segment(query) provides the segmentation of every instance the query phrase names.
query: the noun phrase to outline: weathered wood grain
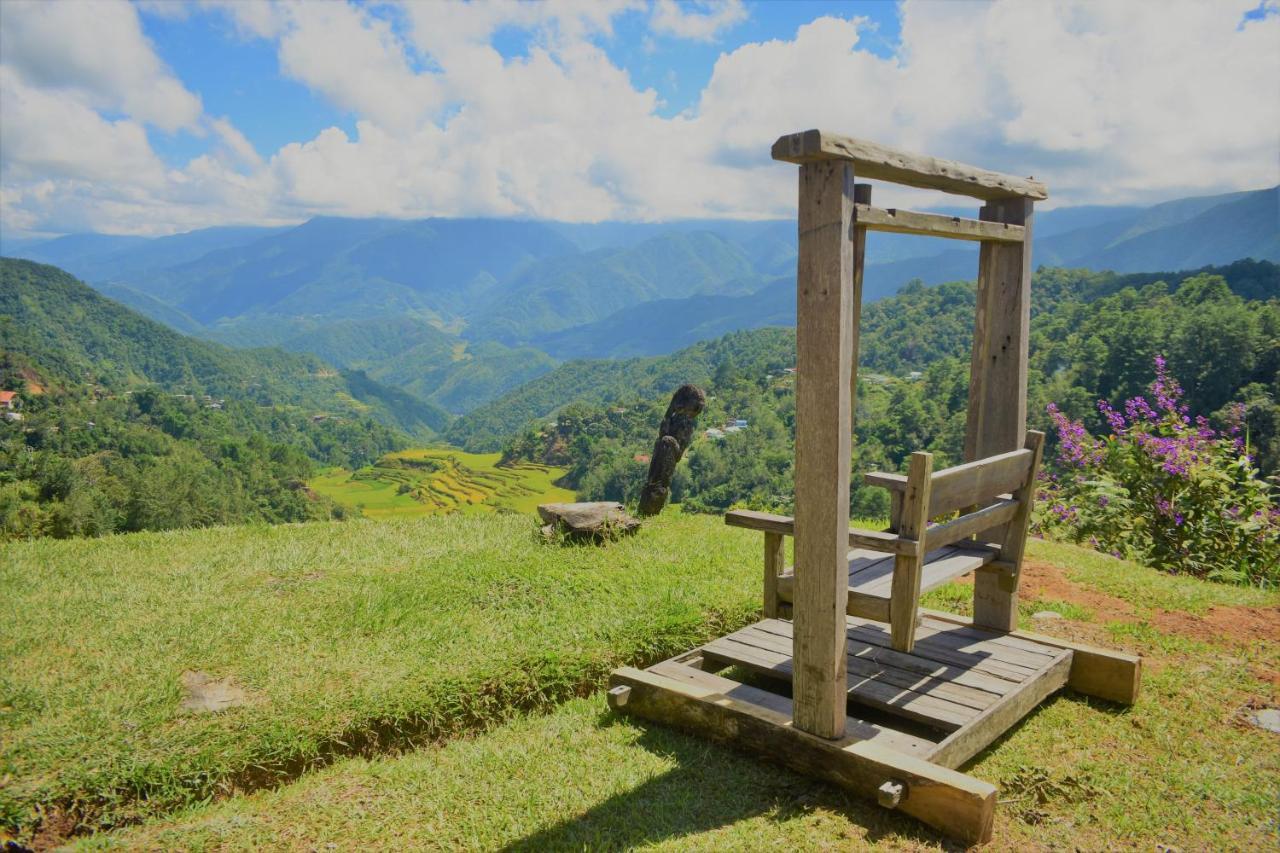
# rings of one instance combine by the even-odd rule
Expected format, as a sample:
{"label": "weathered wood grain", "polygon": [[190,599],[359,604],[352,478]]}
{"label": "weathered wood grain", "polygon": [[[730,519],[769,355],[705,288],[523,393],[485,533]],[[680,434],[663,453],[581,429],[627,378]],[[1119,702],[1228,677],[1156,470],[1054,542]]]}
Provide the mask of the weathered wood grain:
{"label": "weathered wood grain", "polygon": [[794,683],[795,725],[812,734],[830,738],[839,736],[845,728],[845,681],[843,624],[846,595],[846,554],[848,549],[851,388],[853,257],[852,235],[854,170],[848,162],[829,161],[803,164],[799,171],[799,250],[797,266],[797,351],[795,471],[795,557],[798,568],[793,605],[797,669]]}
{"label": "weathered wood grain", "polygon": [[753,752],[795,770],[835,783],[862,797],[877,801],[879,787],[890,780],[903,785],[905,793],[897,809],[966,843],[981,843],[990,840],[996,796],[995,786],[911,756],[869,740],[851,740],[844,736],[844,721],[838,741],[816,736],[778,719],[779,714],[751,703],[649,672],[624,667],[613,674],[610,684],[632,688],[624,712],[692,731],[713,740]]}
{"label": "weathered wood grain", "polygon": [[884,209],[873,207],[868,204],[858,204],[855,209],[858,226],[870,231],[930,236],[974,241],[1023,242],[1025,230],[1020,226],[949,216],[893,209]]}
{"label": "weathered wood grain", "polygon": [[1072,650],[1062,650],[1059,655],[1020,687],[988,707],[979,715],[941,742],[929,756],[930,760],[943,766],[956,768],[985,748],[1034,709],[1047,697],[1067,684],[1073,654]]}
{"label": "weathered wood grain", "polygon": [[868,141],[815,129],[781,136],[772,147],[772,157],[776,160],[803,164],[819,162],[842,161],[851,163],[861,177],[992,200],[1016,197],[1039,200],[1046,199],[1048,195],[1044,184],[1031,178],[1021,178],[947,160],[900,151]]}
{"label": "weathered wood grain", "polygon": [[[910,653],[913,647],[916,628],[916,614],[919,604],[923,563],[923,555],[909,555],[897,554],[895,558],[890,597],[890,623],[894,649]],[[932,454],[917,450],[910,457],[907,479],[909,485],[904,493],[898,528],[899,535],[908,540],[925,541],[932,486]]]}
{"label": "weathered wood grain", "polygon": [[[1012,631],[993,642],[1000,644],[1012,641],[1025,641],[1052,648],[1071,649],[1073,654],[1067,687],[1079,693],[1123,704],[1133,704],[1140,694],[1142,661],[1141,657],[1114,650],[1024,631]],[[928,619],[960,626],[973,625],[972,620],[966,617],[940,611],[923,610]]]}
{"label": "weathered wood grain", "polygon": [[778,579],[786,567],[785,540],[782,534],[775,532],[764,532],[764,543],[763,613],[768,618],[776,617],[778,612]]}

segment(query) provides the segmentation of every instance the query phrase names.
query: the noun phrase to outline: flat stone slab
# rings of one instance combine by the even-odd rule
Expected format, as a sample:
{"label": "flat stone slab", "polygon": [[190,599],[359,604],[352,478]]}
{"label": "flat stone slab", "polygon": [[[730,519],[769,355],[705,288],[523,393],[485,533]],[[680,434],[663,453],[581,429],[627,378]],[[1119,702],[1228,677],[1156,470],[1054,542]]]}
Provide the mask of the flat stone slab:
{"label": "flat stone slab", "polygon": [[629,515],[621,503],[614,502],[579,502],[575,503],[553,503],[538,505],[537,510],[544,524],[543,533],[549,536],[558,532],[570,538],[601,540],[631,533],[640,527],[640,521]]}
{"label": "flat stone slab", "polygon": [[248,696],[245,690],[237,684],[232,676],[216,679],[206,673],[198,671],[187,671],[181,674],[181,682],[186,694],[181,704],[182,709],[195,713],[214,713],[247,703]]}
{"label": "flat stone slab", "polygon": [[1250,724],[1262,729],[1275,733],[1280,734],[1280,709],[1272,708],[1265,708],[1250,713],[1247,718]]}

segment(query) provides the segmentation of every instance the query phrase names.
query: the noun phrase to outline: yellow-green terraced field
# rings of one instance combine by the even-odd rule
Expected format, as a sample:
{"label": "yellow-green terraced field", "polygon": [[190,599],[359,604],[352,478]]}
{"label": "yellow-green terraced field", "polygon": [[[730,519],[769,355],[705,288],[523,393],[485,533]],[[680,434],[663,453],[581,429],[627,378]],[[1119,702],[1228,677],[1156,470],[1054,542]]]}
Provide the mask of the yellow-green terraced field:
{"label": "yellow-green terraced field", "polygon": [[419,448],[387,454],[374,465],[354,471],[338,468],[327,470],[309,483],[313,490],[371,518],[405,518],[452,512],[533,512],[539,503],[575,500],[574,492],[553,484],[565,473],[564,469],[528,463],[499,465],[501,453],[475,454],[447,448]]}

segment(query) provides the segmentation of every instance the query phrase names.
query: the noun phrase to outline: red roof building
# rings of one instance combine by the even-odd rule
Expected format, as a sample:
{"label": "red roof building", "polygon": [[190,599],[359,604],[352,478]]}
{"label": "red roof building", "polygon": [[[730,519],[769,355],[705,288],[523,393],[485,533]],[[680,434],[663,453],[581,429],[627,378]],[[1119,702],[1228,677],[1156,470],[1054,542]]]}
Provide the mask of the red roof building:
{"label": "red roof building", "polygon": [[0,407],[10,410],[14,410],[18,408],[20,402],[16,391],[0,391]]}

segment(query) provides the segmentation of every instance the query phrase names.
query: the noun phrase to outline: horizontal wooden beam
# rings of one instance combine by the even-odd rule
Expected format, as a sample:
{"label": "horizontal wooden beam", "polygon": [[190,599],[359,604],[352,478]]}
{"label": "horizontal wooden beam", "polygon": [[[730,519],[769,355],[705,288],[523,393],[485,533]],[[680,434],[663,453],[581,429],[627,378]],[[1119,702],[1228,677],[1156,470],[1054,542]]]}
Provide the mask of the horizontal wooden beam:
{"label": "horizontal wooden beam", "polygon": [[[1035,633],[1022,631],[1013,631],[1003,635],[1014,640],[1024,640],[1043,645],[1072,650],[1073,654],[1067,686],[1076,692],[1123,704],[1133,704],[1140,693],[1142,657],[1114,650],[1107,649]],[[972,620],[966,617],[940,611],[921,609],[922,614],[935,619],[959,625],[972,626]]]}
{"label": "horizontal wooden beam", "polygon": [[[919,553],[919,544],[917,540],[904,538],[890,532],[850,528],[848,542],[850,547],[867,548],[885,553],[913,556]],[[794,536],[794,520],[790,517],[750,510],[731,510],[725,514],[725,521],[727,525],[788,536]]]}
{"label": "horizontal wooden beam", "polygon": [[721,743],[745,749],[807,775],[815,776],[843,787],[873,802],[880,801],[879,788],[889,781],[902,785],[904,791],[895,808],[961,841],[976,845],[990,840],[997,792],[993,785],[864,739],[839,738],[831,740],[811,735],[795,727],[783,714],[694,685],[638,669],[622,668],[611,674],[610,687],[629,686],[624,702],[616,693],[609,694],[615,709],[687,730]]}
{"label": "horizontal wooden beam", "polygon": [[892,209],[883,209],[856,203],[854,226],[874,231],[940,237],[973,241],[987,241],[1016,243],[1024,241],[1025,230],[1022,226],[965,218]]}
{"label": "horizontal wooden beam", "polygon": [[772,147],[772,159],[801,164],[827,160],[842,160],[854,162],[854,173],[861,179],[877,179],[910,186],[937,190],[989,200],[1019,197],[1035,200],[1047,199],[1048,193],[1044,184],[1031,178],[1015,177],[951,161],[904,152],[863,140],[814,129],[780,137]]}
{"label": "horizontal wooden beam", "polygon": [[944,523],[933,525],[927,528],[925,534],[925,547],[930,550],[949,545],[1010,521],[1018,511],[1019,503],[1012,500],[1000,500],[993,504]]}

